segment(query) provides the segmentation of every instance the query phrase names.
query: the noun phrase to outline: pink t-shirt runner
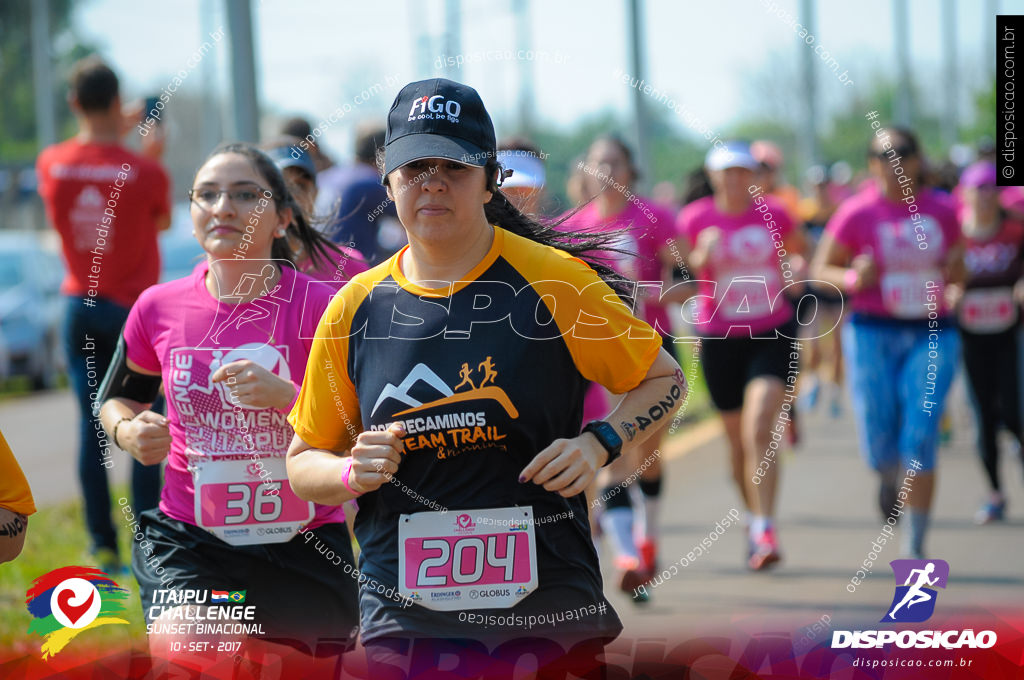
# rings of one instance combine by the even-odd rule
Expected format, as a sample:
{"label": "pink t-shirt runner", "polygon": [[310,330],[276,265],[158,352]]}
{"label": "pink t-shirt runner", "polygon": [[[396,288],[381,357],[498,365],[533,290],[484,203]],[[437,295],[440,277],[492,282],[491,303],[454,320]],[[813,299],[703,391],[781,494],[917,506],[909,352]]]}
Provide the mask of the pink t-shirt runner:
{"label": "pink t-shirt runner", "polygon": [[[206,289],[204,281],[209,265],[203,262],[188,277],[150,287],[142,293],[129,315],[124,332],[128,358],[144,369],[161,372],[172,444],[168,458],[160,507],[169,517],[206,528],[231,544],[264,543],[271,534],[278,540],[293,537],[301,526],[312,527],[345,520],[341,507],[314,505],[311,519],[309,504],[295,497],[284,477],[284,457],[294,433],[286,418],[289,409],[247,407],[234,399],[228,382],[211,382],[211,377],[220,365],[247,358],[296,385],[301,382],[316,327],[336,288],[283,266],[278,288],[245,305],[216,301]],[[262,278],[254,277],[239,284],[239,294],[263,285]],[[203,487],[197,504],[194,481]],[[274,265],[267,263],[264,273],[269,276]],[[272,492],[274,482],[280,482],[278,492]]]}
{"label": "pink t-shirt runner", "polygon": [[[561,223],[557,228],[601,233],[623,229],[629,230],[617,247],[631,253],[636,253],[638,257],[619,257],[608,261],[609,266],[628,278],[639,281],[652,282],[662,282],[662,265],[658,256],[658,251],[669,244],[674,236],[672,227],[673,219],[670,213],[652,201],[645,199],[638,199],[641,205],[630,202],[622,212],[613,216],[603,217],[599,215],[596,201],[592,201]],[[671,333],[669,319],[664,307],[656,302],[656,288],[644,288],[651,296],[642,303],[642,317],[653,327],[664,333]]]}
{"label": "pink t-shirt runner", "polygon": [[719,211],[710,195],[687,205],[679,214],[676,226],[678,233],[694,247],[702,231],[714,227],[721,229],[721,240],[711,252],[703,269],[693,273],[698,281],[695,327],[699,335],[706,337],[753,337],[781,326],[793,317],[793,307],[782,291],[789,282],[784,280],[778,246],[793,230],[794,226],[783,204],[770,197],[752,204],[746,212],[739,214],[726,214]]}
{"label": "pink t-shirt runner", "polygon": [[949,315],[944,298],[945,277],[942,268],[949,251],[960,239],[960,232],[952,203],[949,198],[932,189],[919,187],[915,195],[917,220],[906,202],[890,202],[878,190],[861,192],[841,204],[826,226],[826,231],[854,257],[861,254],[870,254],[875,260],[879,269],[878,284],[847,296],[852,311],[878,317],[902,319],[926,319],[930,310],[927,305],[933,300],[939,316]]}

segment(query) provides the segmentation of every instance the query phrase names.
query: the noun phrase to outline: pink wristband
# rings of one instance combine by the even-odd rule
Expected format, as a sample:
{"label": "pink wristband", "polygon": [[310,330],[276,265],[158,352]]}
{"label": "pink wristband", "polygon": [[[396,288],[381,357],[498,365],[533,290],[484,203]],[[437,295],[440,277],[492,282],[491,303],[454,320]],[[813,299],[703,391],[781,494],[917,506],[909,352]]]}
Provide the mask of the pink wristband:
{"label": "pink wristband", "polygon": [[848,292],[853,290],[859,279],[859,274],[855,269],[851,268],[846,270],[844,277],[844,287]]}
{"label": "pink wristband", "polygon": [[345,487],[348,491],[356,496],[360,496],[362,494],[353,490],[349,484],[349,480],[353,463],[353,459],[350,457],[346,457],[343,461],[343,468],[341,476],[342,481]]}

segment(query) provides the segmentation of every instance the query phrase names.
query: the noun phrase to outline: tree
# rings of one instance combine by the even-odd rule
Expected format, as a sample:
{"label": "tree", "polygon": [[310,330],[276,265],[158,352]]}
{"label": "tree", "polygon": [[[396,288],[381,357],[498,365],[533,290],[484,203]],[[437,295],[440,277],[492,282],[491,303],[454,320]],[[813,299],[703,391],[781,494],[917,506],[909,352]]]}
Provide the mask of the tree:
{"label": "tree", "polygon": [[[34,96],[33,71],[31,61],[31,0],[6,0],[0,3],[0,91],[3,95],[0,99],[0,157],[7,163],[19,164],[32,163],[38,150]],[[70,111],[62,104],[66,90],[65,75],[76,60],[93,52],[94,47],[82,43],[75,37],[72,28],[72,4],[70,0],[34,0],[48,4],[50,35],[49,45],[56,75],[52,96],[56,105],[58,134],[69,135],[73,130],[73,121]]]}

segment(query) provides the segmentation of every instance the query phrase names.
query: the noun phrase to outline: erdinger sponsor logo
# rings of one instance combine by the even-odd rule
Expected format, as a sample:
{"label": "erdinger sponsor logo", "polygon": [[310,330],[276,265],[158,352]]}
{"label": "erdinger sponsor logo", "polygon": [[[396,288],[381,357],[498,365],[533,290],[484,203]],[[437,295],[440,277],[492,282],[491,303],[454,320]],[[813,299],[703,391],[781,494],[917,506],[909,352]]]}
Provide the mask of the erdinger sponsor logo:
{"label": "erdinger sponsor logo", "polygon": [[413,101],[408,117],[408,121],[423,119],[446,118],[449,122],[458,123],[462,105],[456,100],[446,100],[443,95],[423,96]]}
{"label": "erdinger sponsor logo", "polygon": [[431,600],[448,600],[461,599],[461,590],[450,590],[448,591],[435,591],[430,593]]}
{"label": "erdinger sponsor logo", "polygon": [[[937,596],[936,588],[946,588],[950,567],[945,560],[894,560],[890,562],[897,583],[892,601],[880,623],[910,623],[922,622],[931,617],[934,612]],[[888,644],[894,644],[900,648],[940,648],[948,649],[971,648],[990,648],[997,642],[995,631],[985,630],[975,633],[972,629],[939,631],[935,630],[863,630],[855,631],[837,630],[833,632],[831,648],[881,648]]]}

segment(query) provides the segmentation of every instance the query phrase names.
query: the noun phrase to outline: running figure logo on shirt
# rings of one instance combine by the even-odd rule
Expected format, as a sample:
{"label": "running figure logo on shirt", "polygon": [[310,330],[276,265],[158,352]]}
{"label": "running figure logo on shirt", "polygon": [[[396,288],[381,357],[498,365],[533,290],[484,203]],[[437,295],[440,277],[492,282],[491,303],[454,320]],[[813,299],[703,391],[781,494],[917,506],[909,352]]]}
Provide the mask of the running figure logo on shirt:
{"label": "running figure logo on shirt", "polygon": [[[270,342],[274,343],[273,332],[280,307],[279,303],[270,298],[282,288],[280,282],[271,289],[268,284],[275,274],[275,265],[265,264],[259,275],[244,274],[233,291],[222,299],[233,305],[228,317],[222,322],[209,339],[215,345],[221,345],[221,334],[229,328],[240,329],[244,324],[253,323],[267,319],[271,320]],[[245,306],[230,302],[233,298],[239,302],[256,291],[259,285],[263,287],[258,297]]]}
{"label": "running figure logo on shirt", "polygon": [[[473,370],[468,362],[463,363],[459,372],[460,381],[454,388],[450,388],[430,367],[422,363],[417,364],[399,385],[388,383],[382,390],[371,412],[371,417],[375,414],[384,401],[390,398],[401,402],[412,408],[393,413],[392,416],[403,416],[443,405],[477,399],[490,399],[499,403],[511,418],[518,418],[518,412],[505,391],[493,383],[498,374],[491,356],[487,356],[475,369],[483,373],[478,384],[473,381]],[[411,396],[410,392],[420,382],[426,383],[444,396],[425,403]],[[468,385],[469,389],[460,392],[456,391]]]}
{"label": "running figure logo on shirt", "polygon": [[[507,436],[502,425],[503,419],[488,422],[494,415],[469,402],[488,400],[497,403],[509,418],[516,419],[519,413],[506,392],[496,384],[498,371],[491,355],[479,362],[463,362],[458,372],[459,380],[453,389],[428,366],[422,363],[417,364],[399,384],[387,383],[382,390],[371,412],[371,418],[380,410],[386,401],[393,400],[408,407],[389,414],[385,411],[385,419],[371,426],[371,430],[384,430],[393,419],[403,420],[408,434],[404,439],[406,452],[429,452],[444,460],[470,451],[489,450],[508,450],[507,444],[502,442]],[[421,400],[425,393],[436,392],[440,397],[425,401]],[[421,413],[430,410],[428,416]]]}
{"label": "running figure logo on shirt", "polygon": [[915,560],[905,559],[890,561],[897,585],[893,599],[886,614],[880,622],[923,622],[932,616],[936,602],[937,594],[935,587],[946,588],[949,571],[949,564],[943,560]]}

